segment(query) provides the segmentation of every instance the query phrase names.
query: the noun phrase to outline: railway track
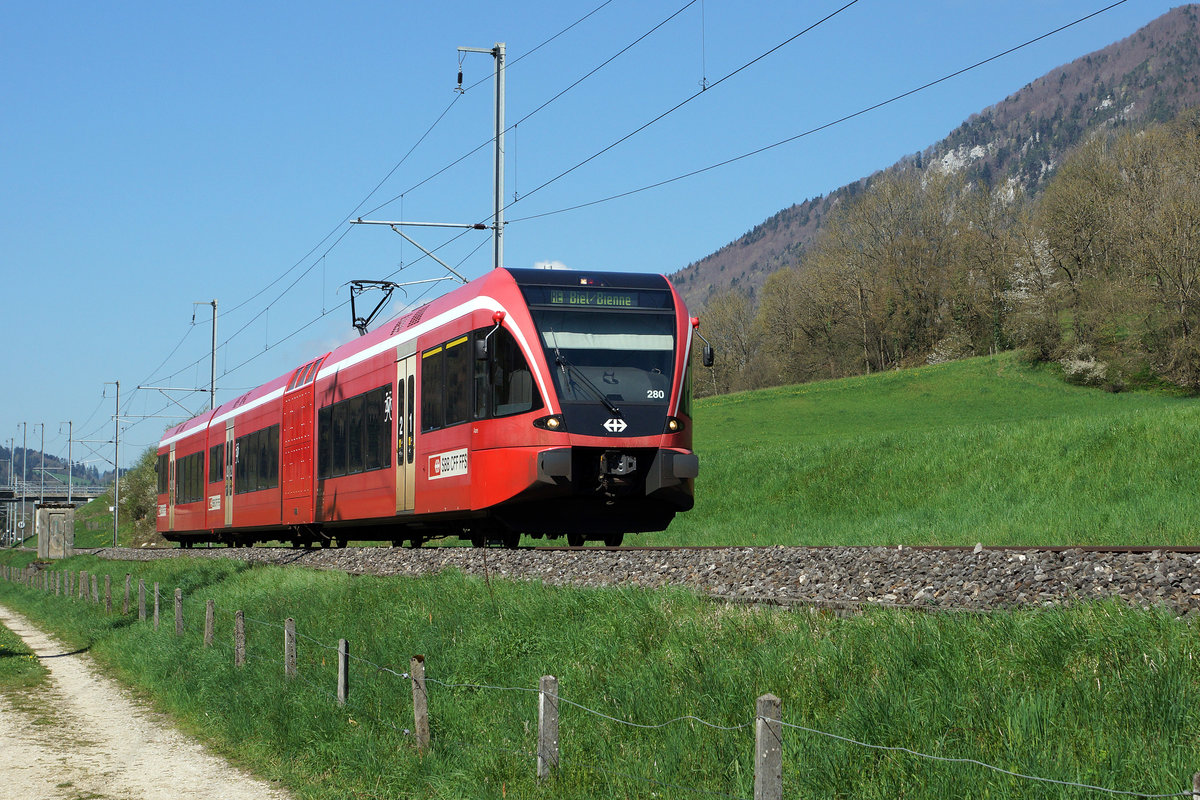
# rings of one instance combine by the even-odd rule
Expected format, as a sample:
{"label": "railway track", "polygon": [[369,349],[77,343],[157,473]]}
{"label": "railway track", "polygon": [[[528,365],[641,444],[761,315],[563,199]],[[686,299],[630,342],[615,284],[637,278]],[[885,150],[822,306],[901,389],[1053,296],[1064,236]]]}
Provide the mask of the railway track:
{"label": "railway track", "polygon": [[94,552],[101,557],[134,560],[182,556],[235,558],[255,563],[339,570],[358,575],[425,575],[449,568],[484,577],[590,587],[687,588],[719,600],[839,608],[882,606],[935,610],[991,610],[1108,601],[1140,608],[1161,607],[1179,615],[1200,615],[1200,547],[1103,546],[1099,547],[690,547],[532,547],[512,550],[468,547],[293,549],[289,548],[103,549]]}

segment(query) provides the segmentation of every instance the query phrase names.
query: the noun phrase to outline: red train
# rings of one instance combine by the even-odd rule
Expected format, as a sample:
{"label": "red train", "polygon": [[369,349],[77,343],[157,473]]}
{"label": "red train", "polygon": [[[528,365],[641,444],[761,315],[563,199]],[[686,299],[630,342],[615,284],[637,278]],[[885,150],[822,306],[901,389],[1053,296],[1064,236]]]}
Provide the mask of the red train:
{"label": "red train", "polygon": [[664,276],[498,268],[452,292],[219,407],[168,430],[158,446],[158,532],[187,548],[196,542],[219,542],[234,546],[279,539],[300,546],[341,546],[348,540],[385,540],[417,546],[434,537],[459,536],[481,547],[494,540],[515,548],[521,536],[565,538],[575,547],[591,539],[618,546],[625,533],[663,530],[677,512],[691,509],[698,459],[691,449],[691,394],[688,366],[693,326],[680,297]]}

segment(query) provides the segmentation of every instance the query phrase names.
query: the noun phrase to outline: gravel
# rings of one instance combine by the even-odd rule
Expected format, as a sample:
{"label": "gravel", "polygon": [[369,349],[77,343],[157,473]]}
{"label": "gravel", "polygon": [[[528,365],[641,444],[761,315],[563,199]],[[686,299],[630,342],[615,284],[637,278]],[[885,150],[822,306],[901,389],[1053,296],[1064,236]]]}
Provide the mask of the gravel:
{"label": "gravel", "polygon": [[280,548],[203,548],[187,550],[142,550],[112,547],[95,551],[102,558],[132,560],[185,556],[237,558],[248,562],[340,570],[356,574],[416,576],[451,568],[475,576],[590,587],[686,587],[713,598],[743,602],[852,608],[867,605],[974,611],[1075,604],[1083,601],[1108,599],[1141,608],[1165,607],[1180,615],[1200,615],[1200,554],[1163,551],[1121,553],[990,549],[986,548],[943,550],[873,547],[811,548],[797,547],[612,550],[591,547],[578,550],[512,550],[451,547],[416,549],[372,547],[304,551]]}

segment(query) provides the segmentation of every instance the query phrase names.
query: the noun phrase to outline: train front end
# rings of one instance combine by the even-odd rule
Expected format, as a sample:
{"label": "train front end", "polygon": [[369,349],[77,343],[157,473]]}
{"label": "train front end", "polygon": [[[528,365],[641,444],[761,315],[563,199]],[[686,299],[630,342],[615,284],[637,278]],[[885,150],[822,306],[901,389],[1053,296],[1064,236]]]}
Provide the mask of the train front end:
{"label": "train front end", "polygon": [[534,342],[529,342],[551,398],[543,414],[532,423],[544,433],[540,441],[551,444],[537,452],[537,484],[522,501],[501,509],[497,515],[508,527],[533,535],[566,535],[572,545],[595,539],[610,545],[621,543],[623,533],[663,530],[677,513],[693,506],[693,482],[698,473],[698,459],[692,451],[691,389],[688,368],[692,329],[683,301],[664,276],[510,269],[527,305]]}

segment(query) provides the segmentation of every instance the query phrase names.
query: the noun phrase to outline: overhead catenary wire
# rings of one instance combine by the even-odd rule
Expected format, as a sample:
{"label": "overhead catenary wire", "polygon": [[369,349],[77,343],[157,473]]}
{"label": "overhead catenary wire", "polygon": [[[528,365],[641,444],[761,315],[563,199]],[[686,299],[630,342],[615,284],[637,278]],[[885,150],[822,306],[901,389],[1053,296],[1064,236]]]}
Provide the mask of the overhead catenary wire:
{"label": "overhead catenary wire", "polygon": [[884,107],[915,94],[928,89],[1011,54],[1079,24],[1123,4],[1129,0],[1119,0],[1112,4],[994,55],[919,86],[836,119],[797,134],[731,158],[667,179],[606,197],[547,212],[509,219],[509,224],[551,216],[597,205],[657,188],[695,176],[749,158],[809,136]]}
{"label": "overhead catenary wire", "polygon": [[858,0],[851,1],[828,14],[787,39],[728,73],[710,85],[694,93],[672,107],[630,132],[528,192],[518,200],[508,204],[505,209],[527,199],[541,190],[553,184],[650,127],[714,88],[759,62],[858,3]]}
{"label": "overhead catenary wire", "polygon": [[[410,148],[358,204],[328,233],[301,258],[273,281],[250,297],[226,310],[220,316],[237,311],[254,300],[297,268],[335,234],[337,230],[357,216],[361,208],[392,176],[407,160],[441,122],[465,92],[470,91],[489,79],[485,78],[465,88],[462,93],[455,93],[454,97],[433,122]],[[605,1],[533,48],[508,62],[507,69],[546,46],[573,28],[585,21],[611,3],[614,0]]]}
{"label": "overhead catenary wire", "polygon": [[[508,133],[581,84],[678,16],[689,7],[695,4],[698,0],[689,1],[610,57],[559,92],[520,118],[505,129],[503,133]],[[364,213],[364,217],[371,215],[439,176],[476,153],[493,143],[494,139],[490,138],[471,150],[387,201]],[[508,63],[507,69],[520,58]],[[474,88],[477,83],[468,88]]]}

